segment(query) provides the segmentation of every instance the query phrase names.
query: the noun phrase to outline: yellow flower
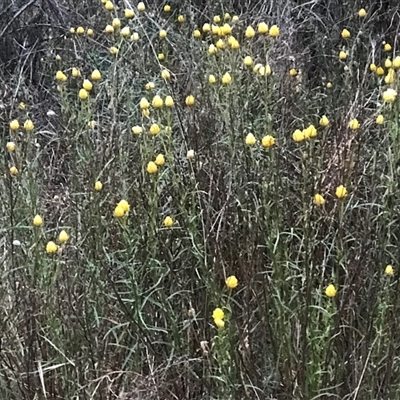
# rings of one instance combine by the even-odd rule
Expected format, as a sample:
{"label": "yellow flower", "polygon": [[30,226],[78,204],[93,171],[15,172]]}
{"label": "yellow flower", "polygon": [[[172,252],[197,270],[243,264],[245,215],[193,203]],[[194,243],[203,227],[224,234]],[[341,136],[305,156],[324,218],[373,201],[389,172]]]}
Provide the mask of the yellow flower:
{"label": "yellow flower", "polygon": [[390,52],[392,50],[392,46],[388,43],[384,43],[384,50],[388,52]]}
{"label": "yellow flower", "polygon": [[148,82],[147,84],[146,82],[145,89],[147,90],[151,90],[155,88],[155,86],[154,82]]}
{"label": "yellow flower", "polygon": [[345,60],[347,57],[347,55],[345,51],[340,51],[339,55],[339,59],[341,60]]}
{"label": "yellow flower", "polygon": [[137,41],[140,40],[140,37],[138,33],[136,32],[134,32],[131,37],[130,39],[133,41]]}
{"label": "yellow flower", "polygon": [[228,20],[231,19],[231,15],[229,13],[225,13],[224,16],[224,20]]}
{"label": "yellow flower", "polygon": [[149,130],[152,135],[156,135],[160,133],[160,129],[161,130],[159,125],[157,124],[153,124],[151,125]]}
{"label": "yellow flower", "polygon": [[214,322],[217,328],[222,329],[224,328],[225,324],[225,322],[221,319],[217,318],[213,320],[215,321]]}
{"label": "yellow flower", "polygon": [[117,218],[122,218],[125,214],[124,209],[121,207],[123,206],[117,205],[114,210],[114,216]]}
{"label": "yellow flower", "polygon": [[377,116],[376,120],[376,124],[380,125],[383,124],[384,120],[384,116],[380,114],[380,115]]}
{"label": "yellow flower", "polygon": [[24,122],[24,129],[27,131],[32,131],[34,129],[34,125],[32,121],[29,119]]}
{"label": "yellow flower", "polygon": [[[168,107],[173,107],[174,105],[174,101],[172,97],[168,95],[167,97],[166,95],[165,102],[165,106]],[[153,100],[154,102],[154,99]]]}
{"label": "yellow flower", "polygon": [[334,285],[332,284],[331,284],[326,287],[325,292],[326,295],[331,298],[335,297],[337,293],[337,291]]}
{"label": "yellow flower", "polygon": [[400,56],[396,56],[393,60],[393,64],[392,62],[393,68],[400,68]]}
{"label": "yellow flower", "polygon": [[363,8],[361,8],[358,13],[358,14],[360,18],[364,18],[365,17],[367,13],[365,9]]}
{"label": "yellow flower", "polygon": [[304,130],[304,134],[305,138],[312,138],[316,136],[317,135],[317,131],[315,127],[311,124]]}
{"label": "yellow flower", "polygon": [[99,191],[98,192],[102,190],[103,186],[102,182],[100,181],[96,181],[94,187],[95,191]]}
{"label": "yellow flower", "polygon": [[88,128],[90,129],[94,129],[96,125],[96,121],[94,120],[92,120],[88,122]]}
{"label": "yellow flower", "polygon": [[332,88],[332,83],[330,82],[329,81],[326,85],[326,86],[328,89]]}
{"label": "yellow flower", "polygon": [[211,84],[214,84],[216,81],[216,77],[214,75],[210,74],[208,78],[208,82]]}
{"label": "yellow flower", "polygon": [[148,109],[143,109],[142,112],[142,116],[145,117],[149,117],[150,113],[150,110]]}
{"label": "yellow flower", "polygon": [[274,137],[270,135],[267,135],[262,138],[262,146],[265,148],[269,148],[273,146],[274,146],[275,142],[275,138]]}
{"label": "yellow flower", "polygon": [[219,39],[216,43],[215,45],[217,48],[218,49],[224,49],[225,47],[225,43],[223,39]]}
{"label": "yellow flower", "polygon": [[78,68],[74,67],[73,66],[72,72],[72,76],[75,77],[80,77],[81,75],[80,70]]}
{"label": "yellow flower", "polygon": [[124,213],[125,213],[129,212],[130,208],[130,206],[128,202],[129,201],[127,201],[123,199],[118,203],[118,207],[119,206],[123,209]]}
{"label": "yellow flower", "polygon": [[139,2],[137,6],[138,11],[142,12],[145,11],[146,8],[144,3],[143,2]]}
{"label": "yellow flower", "polygon": [[237,278],[233,275],[228,277],[227,277],[225,282],[227,287],[230,289],[233,289],[237,287],[238,286],[238,282]]}
{"label": "yellow flower", "polygon": [[195,31],[194,29],[193,35],[195,38],[199,38],[201,37],[201,33],[200,30],[196,29]]}
{"label": "yellow flower", "polygon": [[371,63],[370,66],[370,71],[375,72],[377,70],[377,66],[373,63]]}
{"label": "yellow flower", "polygon": [[346,38],[345,39],[350,37],[351,36],[350,32],[346,29],[343,29],[341,34],[342,38]]}
{"label": "yellow flower", "polygon": [[218,24],[219,23],[221,22],[221,17],[218,15],[214,16],[213,19],[214,23]]}
{"label": "yellow flower", "polygon": [[147,165],[147,171],[149,174],[153,174],[157,172],[158,169],[156,164],[152,161],[150,161]]}
{"label": "yellow flower", "polygon": [[251,66],[253,65],[253,61],[252,57],[248,56],[246,56],[243,61],[243,63],[247,66]]}
{"label": "yellow flower", "polygon": [[246,145],[251,146],[252,146],[256,143],[256,139],[252,133],[248,133],[245,139],[245,141]]}
{"label": "yellow flower", "polygon": [[208,53],[211,54],[215,54],[218,50],[218,49],[214,44],[210,44],[210,45],[208,49]]}
{"label": "yellow flower", "polygon": [[113,46],[109,49],[110,53],[110,54],[115,55],[117,55],[119,51],[117,47]]}
{"label": "yellow flower", "polygon": [[192,95],[190,95],[186,97],[185,102],[187,106],[193,106],[195,103],[195,97]]}
{"label": "yellow flower", "polygon": [[141,134],[143,130],[141,126],[135,125],[137,126],[132,127],[132,129],[131,129],[133,134],[137,135]]}
{"label": "yellow flower", "polygon": [[232,80],[231,76],[228,72],[224,74],[222,78],[222,82],[225,86],[226,85],[230,84]]}
{"label": "yellow flower", "polygon": [[13,167],[10,167],[9,171],[12,176],[16,176],[19,172],[19,171],[15,166],[11,166]]}
{"label": "yellow flower", "polygon": [[277,25],[273,25],[269,30],[269,35],[272,37],[278,37],[280,33],[279,27]]}
{"label": "yellow flower", "polygon": [[346,197],[347,197],[348,193],[346,188],[342,185],[341,185],[336,188],[336,193],[335,191],[336,196],[338,199],[342,199]]}
{"label": "yellow flower", "polygon": [[164,60],[165,56],[164,53],[160,53],[158,54],[158,58],[160,61]]}
{"label": "yellow flower", "polygon": [[114,33],[114,29],[113,26],[109,25],[107,25],[105,29],[105,31],[107,34],[111,34]]}
{"label": "yellow flower", "polygon": [[388,72],[384,80],[386,84],[390,84],[394,82],[395,76],[395,70],[391,68],[389,68]]}
{"label": "yellow flower", "polygon": [[329,125],[329,120],[324,114],[319,121],[319,125],[323,127],[325,127]]}
{"label": "yellow flower", "polygon": [[62,230],[60,233],[58,238],[61,243],[64,243],[68,241],[69,237],[69,236],[65,230]]}
{"label": "yellow flower", "polygon": [[9,125],[11,130],[18,130],[20,125],[19,124],[18,120],[14,119],[16,120],[12,120]]}
{"label": "yellow flower", "polygon": [[89,94],[83,87],[82,90],[81,88],[78,95],[81,100],[86,100],[88,98]]}
{"label": "yellow flower", "polygon": [[129,9],[125,9],[124,12],[124,14],[125,18],[130,19],[134,17],[135,15],[133,10]]}
{"label": "yellow flower", "polygon": [[163,154],[158,154],[155,160],[155,164],[158,166],[161,166],[165,164],[165,158]]}
{"label": "yellow flower", "polygon": [[165,38],[167,35],[167,31],[163,29],[161,31],[160,29],[159,36],[161,38]]}
{"label": "yellow flower", "polygon": [[385,61],[385,64],[384,64],[386,68],[391,68],[392,66],[392,62],[388,57]]}
{"label": "yellow flower", "polygon": [[292,68],[291,70],[290,68],[289,75],[293,77],[294,77],[298,75],[298,73],[296,69]]}
{"label": "yellow flower", "polygon": [[114,18],[112,22],[112,25],[114,29],[120,28],[121,24],[121,23],[120,19],[116,18]]}
{"label": "yellow flower", "polygon": [[385,274],[389,276],[393,276],[394,272],[392,265],[387,265],[385,269]]}
{"label": "yellow flower", "polygon": [[206,33],[211,31],[211,27],[209,23],[205,23],[202,28],[202,30],[205,34]]}
{"label": "yellow flower", "polygon": [[292,135],[294,141],[299,142],[300,142],[306,139],[305,138],[304,132],[298,129],[294,131]]}
{"label": "yellow flower", "polygon": [[224,36],[230,35],[232,32],[232,27],[227,23],[225,23],[221,28],[221,34]]}
{"label": "yellow flower", "polygon": [[267,24],[265,22],[261,22],[260,24],[259,22],[258,29],[258,33],[263,34],[267,34],[269,32],[269,28]]}
{"label": "yellow flower", "polygon": [[268,64],[264,67],[265,66],[260,66],[258,70],[259,75],[263,76],[267,76],[271,75],[272,71],[270,66]]}
{"label": "yellow flower", "polygon": [[234,23],[239,21],[239,17],[236,15],[235,14],[232,18],[232,22],[234,22]]}
{"label": "yellow flower", "polygon": [[173,219],[169,216],[167,216],[164,220],[164,226],[170,228],[168,227],[172,227],[174,223]]}
{"label": "yellow flower", "polygon": [[255,32],[253,28],[250,26],[249,26],[246,28],[245,35],[247,38],[251,38],[255,36]]}
{"label": "yellow flower", "polygon": [[127,26],[125,27],[120,31],[120,35],[123,37],[127,37],[131,35],[130,28]]}
{"label": "yellow flower", "polygon": [[102,77],[100,71],[97,69],[93,70],[93,71],[91,75],[91,79],[94,81],[98,81],[102,79]]}
{"label": "yellow flower", "polygon": [[73,34],[75,34],[75,28],[73,27],[70,28],[70,33]]}
{"label": "yellow flower", "polygon": [[382,67],[378,67],[376,70],[376,74],[379,76],[382,76],[384,73],[384,69]]}
{"label": "yellow flower", "polygon": [[177,20],[181,23],[185,21],[185,17],[183,15],[179,15]]}
{"label": "yellow flower", "polygon": [[139,105],[142,110],[144,109],[148,109],[150,106],[150,105],[147,99],[143,97],[140,101]]}
{"label": "yellow flower", "polygon": [[323,205],[325,204],[325,200],[323,196],[322,195],[317,193],[317,194],[314,195],[314,203],[319,206]]}
{"label": "yellow flower", "polygon": [[33,225],[37,227],[38,227],[42,226],[43,222],[43,220],[41,216],[40,215],[36,215],[33,219]]}
{"label": "yellow flower", "polygon": [[56,76],[56,80],[60,81],[61,82],[65,82],[67,81],[67,77],[63,72],[59,70],[58,72],[57,70]]}
{"label": "yellow flower", "polygon": [[7,150],[11,152],[15,151],[16,146],[14,142],[7,142],[6,146]]}
{"label": "yellow flower", "polygon": [[231,49],[234,49],[235,50],[240,48],[240,43],[235,38],[231,37],[233,39],[229,41],[228,40],[229,47],[230,45]]}
{"label": "yellow flower", "polygon": [[56,61],[61,61],[61,56],[57,54],[56,57]]}
{"label": "yellow flower", "polygon": [[171,9],[170,5],[165,5],[163,10],[165,11],[163,12],[170,12],[171,10]]}
{"label": "yellow flower", "polygon": [[194,150],[188,150],[187,154],[186,158],[187,156],[187,159],[192,160],[190,159],[194,159],[195,155],[195,154]]}
{"label": "yellow flower", "polygon": [[86,78],[83,82],[82,86],[85,90],[89,92],[90,91],[92,90],[93,86],[93,84],[87,79]]}
{"label": "yellow flower", "polygon": [[350,120],[350,121],[348,125],[351,130],[355,130],[359,129],[360,125],[360,124],[357,119],[354,119]]}
{"label": "yellow flower", "polygon": [[105,4],[105,6],[106,10],[110,11],[114,9],[114,6],[112,2],[111,1],[107,1]]}
{"label": "yellow flower", "polygon": [[162,69],[161,76],[164,80],[169,80],[171,76],[170,77],[170,72],[168,70],[164,69],[163,71]]}
{"label": "yellow flower", "polygon": [[50,254],[53,254],[57,252],[58,248],[58,247],[53,241],[49,241],[46,246],[46,252]]}
{"label": "yellow flower", "polygon": [[152,106],[155,108],[160,108],[162,107],[164,102],[163,102],[162,98],[158,95],[154,96],[154,97],[152,101]]}
{"label": "yellow flower", "polygon": [[19,109],[24,110],[26,109],[26,106],[24,102],[20,102],[19,105]]}
{"label": "yellow flower", "polygon": [[397,96],[397,94],[396,90],[390,88],[386,90],[382,93],[382,98],[384,102],[391,103],[395,101]]}
{"label": "yellow flower", "polygon": [[79,35],[83,35],[85,31],[83,27],[81,26],[79,26],[76,31],[77,34]]}
{"label": "yellow flower", "polygon": [[212,316],[214,320],[217,319],[223,320],[225,316],[224,311],[220,308],[215,308],[213,311],[213,312]]}

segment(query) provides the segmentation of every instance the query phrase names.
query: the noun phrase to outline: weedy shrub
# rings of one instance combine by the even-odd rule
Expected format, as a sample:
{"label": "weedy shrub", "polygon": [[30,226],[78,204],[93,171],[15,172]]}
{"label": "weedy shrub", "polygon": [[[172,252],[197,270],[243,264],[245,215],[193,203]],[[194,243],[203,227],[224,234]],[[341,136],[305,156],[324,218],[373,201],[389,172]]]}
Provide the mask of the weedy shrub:
{"label": "weedy shrub", "polygon": [[[400,129],[398,93],[400,60],[395,28],[398,15],[396,4],[321,4],[317,2],[275,1],[269,4],[224,2],[142,3],[97,1],[58,5],[44,0],[39,5],[54,11],[49,33],[36,25],[35,35],[47,40],[30,41],[14,26],[34,23],[25,15],[33,4],[5,7],[4,15],[21,6],[0,33],[0,46],[10,49],[2,74],[0,214],[2,255],[0,289],[1,309],[0,392],[3,399],[47,399],[396,399],[400,394],[398,270]],[[43,15],[32,8],[35,19]]]}

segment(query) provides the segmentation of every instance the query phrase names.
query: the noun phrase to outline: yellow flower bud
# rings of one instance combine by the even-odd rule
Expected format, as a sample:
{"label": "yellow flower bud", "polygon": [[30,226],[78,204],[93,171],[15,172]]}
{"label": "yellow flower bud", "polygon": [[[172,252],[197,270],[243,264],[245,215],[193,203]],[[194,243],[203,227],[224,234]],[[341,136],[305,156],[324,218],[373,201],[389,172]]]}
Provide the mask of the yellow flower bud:
{"label": "yellow flower bud", "polygon": [[38,227],[42,226],[43,222],[43,220],[41,216],[40,215],[36,215],[33,219],[33,221],[32,221],[34,226]]}
{"label": "yellow flower bud", "polygon": [[278,37],[280,33],[279,27],[277,25],[273,25],[269,30],[269,35],[272,37]]}
{"label": "yellow flower bud", "polygon": [[343,29],[341,34],[342,38],[350,38],[351,34],[350,33],[347,29]]}
{"label": "yellow flower bud", "polygon": [[6,146],[7,150],[11,152],[15,151],[16,146],[14,142],[7,142]]}
{"label": "yellow flower bud", "polygon": [[82,86],[85,90],[89,92],[90,91],[92,90],[93,86],[93,84],[87,79],[86,78],[83,82]]}
{"label": "yellow flower bud", "polygon": [[187,96],[185,100],[185,104],[188,106],[193,106],[195,103],[195,97],[192,95],[188,95],[190,96]]}
{"label": "yellow flower bud", "polygon": [[10,167],[9,171],[12,176],[14,176],[18,175],[19,171],[15,166],[11,166],[13,167]]}
{"label": "yellow flower bud", "polygon": [[46,252],[50,254],[53,254],[57,252],[58,248],[58,247],[53,241],[49,241],[46,246]]}
{"label": "yellow flower bud", "polygon": [[274,137],[270,135],[267,135],[262,138],[262,142],[261,142],[263,147],[265,148],[269,148],[273,146],[274,146],[275,142],[275,138]]}
{"label": "yellow flower bud", "polygon": [[98,192],[102,190],[103,186],[102,182],[100,181],[96,181],[94,187],[95,191],[99,191]]}
{"label": "yellow flower bud", "polygon": [[228,277],[227,277],[225,282],[227,287],[230,289],[233,289],[237,287],[238,286],[238,282],[237,278],[233,275]]}
{"label": "yellow flower bud", "polygon": [[18,120],[14,119],[16,120],[12,120],[9,125],[11,130],[16,131],[14,130],[18,130],[20,126]]}
{"label": "yellow flower bud", "polygon": [[80,90],[78,95],[81,100],[85,100],[87,99],[89,95],[88,91],[83,88],[81,89]]}
{"label": "yellow flower bud", "polygon": [[152,135],[157,135],[159,134],[161,129],[160,128],[158,124],[153,124],[150,126],[150,130],[149,130]]}
{"label": "yellow flower bud", "polygon": [[152,101],[152,106],[155,108],[161,108],[163,106],[163,102],[162,98],[158,95],[154,96],[154,97]]}
{"label": "yellow flower bud", "polygon": [[252,133],[248,133],[245,139],[245,141],[246,145],[251,146],[252,146],[256,143],[256,139]]}
{"label": "yellow flower bud", "polygon": [[150,174],[154,174],[156,173],[158,169],[156,164],[152,161],[150,161],[147,165],[147,172]]}
{"label": "yellow flower bud", "polygon": [[325,294],[329,297],[332,298],[336,296],[337,292],[337,291],[334,285],[332,284],[330,284],[330,286],[329,284],[325,290]]}
{"label": "yellow flower bud", "polygon": [[247,66],[251,66],[253,65],[253,61],[252,57],[248,56],[246,56],[243,61],[243,63]]}
{"label": "yellow flower bud", "polygon": [[249,25],[246,29],[245,34],[246,38],[251,38],[255,36],[255,32],[253,28],[250,26]]}
{"label": "yellow flower bud", "polygon": [[325,200],[323,196],[322,195],[317,193],[317,194],[314,195],[314,203],[319,206],[323,205],[325,204]]}
{"label": "yellow flower bud", "polygon": [[222,82],[225,86],[226,85],[230,84],[232,80],[231,76],[228,72],[224,74],[222,78]]}
{"label": "yellow flower bud", "polygon": [[163,154],[158,154],[155,160],[155,164],[158,166],[161,166],[165,164],[165,158]]}
{"label": "yellow flower bud", "polygon": [[62,230],[60,233],[58,238],[61,243],[64,243],[68,241],[69,237],[69,236],[65,230]]}
{"label": "yellow flower bud", "polygon": [[342,185],[341,185],[337,187],[335,192],[336,196],[338,199],[342,199],[346,197],[347,197],[348,193],[346,188]]}
{"label": "yellow flower bud", "polygon": [[97,69],[93,70],[93,71],[91,75],[91,79],[94,81],[98,81],[102,79],[102,76],[99,70]]}
{"label": "yellow flower bud", "polygon": [[169,216],[167,216],[164,220],[164,226],[170,228],[168,227],[172,227],[174,223],[173,219]]}
{"label": "yellow flower bud", "polygon": [[387,265],[385,269],[385,274],[389,276],[393,276],[394,272],[392,265]]}

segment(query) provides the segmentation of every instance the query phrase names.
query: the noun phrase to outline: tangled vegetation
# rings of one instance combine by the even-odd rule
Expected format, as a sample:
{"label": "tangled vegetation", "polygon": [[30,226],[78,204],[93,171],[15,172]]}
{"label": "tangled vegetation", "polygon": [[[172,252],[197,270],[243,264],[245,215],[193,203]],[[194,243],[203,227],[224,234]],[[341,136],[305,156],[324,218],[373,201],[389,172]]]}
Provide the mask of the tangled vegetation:
{"label": "tangled vegetation", "polygon": [[0,73],[0,188],[1,302],[0,395],[8,399],[353,399],[395,399],[400,397],[400,315],[399,286],[400,192],[399,184],[400,146],[400,57],[398,37],[399,15],[397,1],[354,2],[275,0],[268,2],[203,1],[169,2],[23,0],[10,2],[0,13],[0,59],[3,67]]}

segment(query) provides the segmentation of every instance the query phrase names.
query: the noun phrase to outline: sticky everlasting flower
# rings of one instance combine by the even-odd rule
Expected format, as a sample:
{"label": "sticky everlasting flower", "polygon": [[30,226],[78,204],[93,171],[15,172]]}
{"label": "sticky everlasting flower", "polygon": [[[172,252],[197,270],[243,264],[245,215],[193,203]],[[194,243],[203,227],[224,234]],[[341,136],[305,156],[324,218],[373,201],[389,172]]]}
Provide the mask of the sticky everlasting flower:
{"label": "sticky everlasting flower", "polygon": [[69,237],[69,236],[65,230],[62,230],[60,233],[58,238],[61,243],[64,243],[68,241]]}
{"label": "sticky everlasting flower", "polygon": [[269,28],[267,24],[265,22],[261,22],[258,26],[258,32],[261,34],[267,34],[269,32]]}
{"label": "sticky everlasting flower", "polygon": [[220,308],[215,308],[213,312],[212,316],[214,320],[217,319],[223,320],[225,315],[223,310]]}
{"label": "sticky everlasting flower", "polygon": [[170,78],[170,72],[167,70],[163,70],[161,73],[161,77],[165,80],[169,80]]}
{"label": "sticky everlasting flower", "polygon": [[32,131],[34,129],[34,125],[32,121],[29,119],[24,122],[24,129],[27,131]]}
{"label": "sticky everlasting flower", "polygon": [[172,227],[174,223],[172,218],[169,216],[167,216],[164,220],[164,226],[167,227]]}
{"label": "sticky everlasting flower", "polygon": [[46,246],[46,252],[50,254],[53,254],[57,252],[58,247],[53,241],[49,241]]}
{"label": "sticky everlasting flower", "polygon": [[299,142],[300,142],[306,139],[305,138],[303,131],[302,131],[298,129],[294,131],[292,135],[294,141]]}
{"label": "sticky everlasting flower", "polygon": [[98,192],[102,190],[103,186],[102,182],[100,181],[96,181],[94,187],[95,191],[99,191]]}
{"label": "sticky everlasting flower", "polygon": [[325,292],[326,295],[331,298],[335,297],[337,293],[337,291],[334,285],[332,284],[331,284],[326,287]]}
{"label": "sticky everlasting flower", "polygon": [[317,194],[314,195],[314,203],[319,206],[323,205],[325,204],[325,200],[323,196],[322,195],[317,193]]}
{"label": "sticky everlasting flower", "polygon": [[195,97],[192,95],[188,95],[190,96],[187,96],[185,100],[185,104],[188,106],[193,106],[195,103]]}
{"label": "sticky everlasting flower", "polygon": [[214,75],[210,74],[208,77],[208,81],[210,84],[214,84],[216,81],[216,77]]}
{"label": "sticky everlasting flower", "polygon": [[133,134],[138,135],[142,133],[143,129],[141,126],[135,125],[137,126],[132,127],[132,129],[131,129]]}
{"label": "sticky everlasting flower", "polygon": [[225,282],[227,287],[230,289],[233,289],[237,287],[238,286],[238,282],[237,278],[233,275],[228,277],[227,277]]}
{"label": "sticky everlasting flower", "polygon": [[173,107],[174,105],[174,101],[172,97],[168,95],[167,97],[166,95],[165,102],[165,106],[168,107]]}
{"label": "sticky everlasting flower", "polygon": [[160,133],[160,129],[161,130],[159,125],[157,124],[153,124],[151,125],[149,130],[152,135],[156,135]]}
{"label": "sticky everlasting flower", "polygon": [[12,120],[9,125],[11,130],[18,130],[20,125],[19,124],[18,120]]}
{"label": "sticky everlasting flower", "polygon": [[272,25],[269,30],[269,35],[272,37],[278,37],[280,33],[279,27],[276,25]]}
{"label": "sticky everlasting flower", "polygon": [[78,68],[74,67],[73,66],[72,72],[72,76],[75,77],[80,77],[81,75],[80,70]]}
{"label": "sticky everlasting flower", "polygon": [[107,1],[105,4],[105,6],[106,10],[110,11],[114,9],[114,6],[112,2],[111,1]]}
{"label": "sticky everlasting flower", "polygon": [[56,80],[57,80],[61,82],[66,82],[67,80],[67,76],[61,71],[57,71],[56,76]]}
{"label": "sticky everlasting flower", "polygon": [[383,124],[384,120],[384,116],[380,114],[380,115],[377,116],[376,120],[376,124],[380,125]]}
{"label": "sticky everlasting flower", "polygon": [[218,318],[214,319],[214,322],[217,327],[217,328],[222,329],[224,328],[225,324],[225,322],[221,319]]}
{"label": "sticky everlasting flower", "polygon": [[224,74],[222,78],[222,82],[225,86],[226,85],[230,84],[232,80],[231,76],[228,72]]}
{"label": "sticky everlasting flower", "polygon": [[347,55],[345,51],[340,51],[339,55],[339,59],[341,60],[345,60],[347,57]]}
{"label": "sticky everlasting flower", "polygon": [[385,274],[389,276],[393,276],[394,272],[392,265],[387,265],[385,269]]}
{"label": "sticky everlasting flower", "polygon": [[85,90],[89,92],[90,91],[92,90],[93,86],[93,84],[87,79],[85,79],[82,85],[82,86]]}
{"label": "sticky everlasting flower", "polygon": [[325,127],[329,125],[329,119],[324,115],[323,115],[320,120],[319,123],[320,126]]}
{"label": "sticky everlasting flower", "polygon": [[249,26],[246,28],[245,35],[247,38],[251,38],[255,36],[255,32],[253,28],[250,26]]}
{"label": "sticky everlasting flower", "polygon": [[246,145],[251,146],[252,146],[256,143],[256,139],[252,133],[250,133],[246,136],[245,141]]}
{"label": "sticky everlasting flower", "polygon": [[349,38],[351,36],[350,32],[346,29],[343,29],[341,34],[342,38]]}
{"label": "sticky everlasting flower", "polygon": [[390,52],[392,50],[392,46],[388,43],[384,43],[384,50],[388,52]]}
{"label": "sticky everlasting flower", "polygon": [[267,135],[262,138],[262,146],[265,148],[269,148],[273,146],[274,146],[275,142],[275,138],[274,137],[270,135]]}
{"label": "sticky everlasting flower", "polygon": [[133,10],[129,9],[125,9],[124,12],[124,14],[125,18],[130,19],[134,17],[135,15]]}
{"label": "sticky everlasting flower", "polygon": [[147,99],[146,98],[142,98],[140,101],[139,105],[142,110],[144,109],[148,109],[150,106],[150,105]]}
{"label": "sticky everlasting flower", "polygon": [[143,2],[139,2],[137,6],[138,11],[142,12],[145,11],[146,8],[144,3]]}
{"label": "sticky everlasting flower", "polygon": [[16,146],[14,142],[7,142],[6,146],[7,150],[11,152],[15,151]]}
{"label": "sticky everlasting flower", "polygon": [[187,159],[192,160],[190,159],[194,159],[195,155],[195,154],[194,150],[188,150],[187,154],[186,158],[187,156]]}
{"label": "sticky everlasting flower", "polygon": [[250,56],[246,56],[243,61],[243,63],[247,66],[252,66],[253,64],[253,60]]}
{"label": "sticky everlasting flower", "polygon": [[395,101],[397,96],[397,94],[396,90],[395,90],[391,88],[388,89],[382,93],[382,98],[384,102],[391,103]]}
{"label": "sticky everlasting flower", "polygon": [[170,5],[165,5],[163,10],[165,11],[163,12],[170,12],[171,10],[171,9]]}
{"label": "sticky everlasting flower", "polygon": [[121,207],[123,206],[117,205],[114,210],[114,216],[117,218],[122,218],[125,214],[124,209]]}
{"label": "sticky everlasting flower", "polygon": [[156,164],[152,161],[150,161],[147,165],[147,172],[150,174],[154,174],[156,173],[158,169]]}
{"label": "sticky everlasting flower", "polygon": [[163,154],[158,154],[155,160],[155,164],[158,166],[161,166],[165,164],[165,158]]}
{"label": "sticky everlasting flower", "polygon": [[152,101],[152,106],[155,108],[160,108],[162,107],[164,103],[162,98],[158,95],[154,96],[154,97]]}
{"label": "sticky everlasting flower", "polygon": [[360,18],[364,18],[365,17],[367,13],[365,9],[363,8],[361,8],[358,13],[358,14]]}
{"label": "sticky everlasting flower", "polygon": [[293,77],[294,77],[298,75],[298,73],[296,69],[292,68],[291,70],[290,68],[289,75]]}
{"label": "sticky everlasting flower", "polygon": [[36,215],[33,219],[32,223],[33,223],[34,226],[38,227],[42,226],[43,222],[43,220],[41,216],[40,215]]}
{"label": "sticky everlasting flower", "polygon": [[356,119],[352,119],[349,123],[349,125],[348,125],[351,130],[355,130],[359,129],[360,125],[358,120]]}
{"label": "sticky everlasting flower", "polygon": [[342,185],[341,185],[337,187],[335,192],[336,196],[338,199],[342,199],[346,197],[348,193],[346,188]]}
{"label": "sticky everlasting flower", "polygon": [[12,176],[14,176],[18,175],[19,171],[15,166],[11,166],[13,167],[10,167],[9,171]]}
{"label": "sticky everlasting flower", "polygon": [[85,100],[87,99],[89,95],[88,91],[83,88],[81,89],[80,90],[78,95],[81,100]]}

